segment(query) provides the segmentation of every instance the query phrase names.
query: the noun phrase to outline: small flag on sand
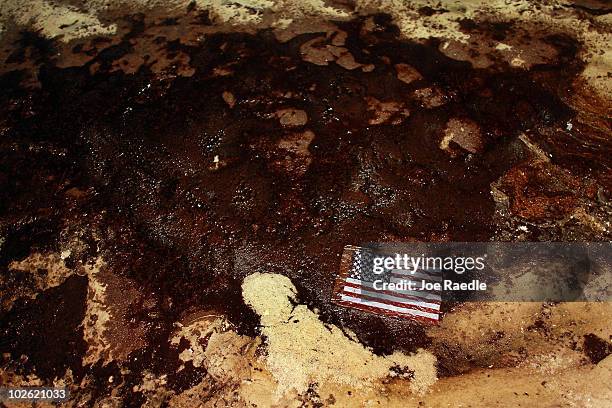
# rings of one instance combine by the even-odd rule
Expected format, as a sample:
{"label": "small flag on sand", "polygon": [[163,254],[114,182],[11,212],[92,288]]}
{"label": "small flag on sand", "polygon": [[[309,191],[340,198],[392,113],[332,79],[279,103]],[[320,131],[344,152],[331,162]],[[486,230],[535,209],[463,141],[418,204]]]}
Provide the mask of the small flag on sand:
{"label": "small flag on sand", "polygon": [[435,324],[439,321],[440,315],[441,295],[440,291],[430,290],[421,290],[424,282],[442,282],[442,272],[404,269],[395,269],[387,270],[382,273],[375,273],[374,260],[378,255],[371,248],[352,246],[345,246],[342,257],[340,271],[335,283],[332,301],[339,305],[371,313]]}

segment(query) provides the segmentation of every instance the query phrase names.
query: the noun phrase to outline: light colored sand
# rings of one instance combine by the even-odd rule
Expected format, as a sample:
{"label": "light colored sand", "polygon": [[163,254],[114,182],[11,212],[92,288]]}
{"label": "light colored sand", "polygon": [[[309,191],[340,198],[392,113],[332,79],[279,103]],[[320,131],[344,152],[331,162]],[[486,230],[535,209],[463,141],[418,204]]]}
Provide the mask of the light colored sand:
{"label": "light colored sand", "polygon": [[82,322],[84,339],[88,346],[82,365],[94,364],[100,360],[105,364],[111,361],[122,361],[133,351],[144,346],[144,338],[145,328],[140,324],[136,325],[129,323],[127,316],[132,308],[132,302],[138,302],[141,294],[135,289],[133,283],[128,279],[108,273],[106,263],[100,256],[96,260],[84,266],[84,271],[88,278],[88,290],[85,315]]}
{"label": "light colored sand", "polygon": [[[205,363],[205,348],[202,340],[206,339],[209,341],[214,337],[218,337],[217,333],[227,329],[227,323],[222,317],[212,314],[201,314],[187,324],[180,323],[176,323],[177,331],[172,337],[170,341],[170,345],[178,346],[183,338],[189,343],[189,347],[180,353],[179,359],[184,362],[191,361],[194,367],[202,367]],[[185,367],[180,366],[179,371]]]}
{"label": "light colored sand", "polygon": [[41,33],[48,38],[57,38],[66,42],[77,38],[100,35],[111,35],[115,33],[117,28],[115,24],[103,24],[96,16],[96,9],[87,12],[83,12],[71,7],[56,4],[42,0],[9,0],[0,3],[0,25],[6,26],[11,23],[15,23],[21,26],[28,26]]}
{"label": "light colored sand", "polygon": [[88,290],[86,310],[83,322],[84,338],[88,345],[87,351],[83,361],[83,365],[92,364],[101,359],[105,362],[111,361],[108,351],[110,346],[106,337],[105,332],[111,319],[110,311],[106,305],[106,285],[98,278],[100,271],[104,264],[101,258],[93,264],[87,267],[88,271]]}
{"label": "light colored sand", "polygon": [[[581,77],[603,98],[610,100],[612,92],[612,18],[608,15],[590,17],[568,6],[568,1],[562,0],[535,3],[524,0],[424,0],[414,1],[392,0],[356,0],[354,10],[339,2],[316,0],[238,0],[196,0],[197,8],[209,11],[212,21],[227,28],[275,28],[281,36],[293,35],[304,32],[313,32],[313,21],[317,27],[314,32],[318,32],[325,19],[345,20],[361,14],[384,12],[390,14],[400,29],[402,36],[417,41],[432,38],[445,40],[440,49],[450,57],[469,61],[480,68],[492,63],[485,54],[489,52],[497,53],[515,67],[527,67],[547,60],[542,58],[552,49],[545,42],[534,40],[530,43],[512,43],[498,42],[491,44],[477,37],[473,38],[461,30],[459,21],[466,18],[498,22],[514,22],[517,26],[555,33],[566,32],[575,36],[586,45],[582,57],[587,64]],[[129,13],[156,10],[157,15],[176,17],[184,16],[191,0],[135,0],[91,1],[79,9],[43,0],[5,0],[0,5],[0,37],[12,26],[31,28],[50,38],[56,38],[64,42],[94,36],[110,36],[118,31],[118,25],[112,21],[114,17]],[[420,14],[418,10],[425,6],[444,11],[428,16]],[[477,50],[480,55],[475,55],[469,50]]]}
{"label": "light colored sand", "polygon": [[[27,273],[33,284],[29,291],[27,287],[21,288],[22,290],[9,293],[2,293],[2,308],[10,309],[14,301],[19,297],[27,296],[34,299],[38,294],[50,288],[59,286],[69,277],[75,272],[67,267],[64,261],[66,257],[67,253],[44,253],[34,252],[24,259],[20,261],[14,261],[9,264],[8,269],[12,271]],[[0,283],[7,278],[2,275],[0,275]]]}
{"label": "light colored sand", "polygon": [[[170,407],[216,406],[259,406],[298,407],[305,401],[344,407],[385,406],[394,407],[417,406],[437,407],[460,406],[482,407],[531,406],[550,406],[603,408],[612,399],[612,356],[595,365],[591,364],[580,350],[583,334],[592,333],[604,339],[612,334],[607,318],[612,310],[612,303],[566,303],[555,305],[535,303],[495,303],[466,305],[446,316],[439,327],[432,327],[429,331],[435,349],[447,348],[459,367],[461,360],[471,359],[465,374],[440,379],[433,383],[432,359],[428,353],[418,353],[407,365],[416,371],[414,380],[388,376],[389,361],[399,356],[376,357],[336,327],[323,325],[314,312],[293,302],[296,292],[290,280],[280,275],[254,274],[244,280],[244,299],[260,315],[264,340],[237,335],[229,326],[212,322],[210,327],[194,322],[191,327],[200,326],[201,333],[213,333],[203,349],[202,363],[215,379],[205,380],[188,390],[171,398]],[[303,385],[315,381],[314,393],[305,398]],[[530,330],[537,321],[544,319],[543,330]],[[368,368],[372,377],[364,379],[365,371],[360,365]],[[484,368],[472,369],[474,363]],[[417,384],[419,378],[425,379],[425,383]],[[301,393],[295,388],[301,384]],[[163,386],[160,393],[168,392]],[[415,392],[426,389],[425,393]]]}
{"label": "light colored sand", "polygon": [[389,356],[377,356],[354,339],[348,337],[337,327],[323,324],[315,313],[303,305],[294,305],[296,291],[290,280],[282,275],[256,273],[245,278],[243,285],[243,296],[245,301],[260,316],[263,334],[266,339],[266,362],[268,368],[278,383],[278,395],[293,390],[303,394],[311,384],[339,383],[357,388],[368,387],[374,382],[393,375],[392,367],[398,367],[412,371],[414,377],[410,384],[411,391],[419,393],[425,392],[436,380],[435,357],[423,349],[410,356],[397,352]]}
{"label": "light colored sand", "polygon": [[[418,40],[433,38],[447,39],[441,50],[449,56],[469,60],[473,58],[465,52],[464,57],[452,53],[448,46],[454,41],[467,44],[472,38],[460,30],[459,21],[463,18],[516,22],[518,26],[529,25],[554,32],[564,31],[575,35],[584,43],[586,50],[583,57],[587,65],[582,76],[601,96],[611,99],[612,87],[610,77],[612,73],[612,17],[602,16],[589,20],[579,17],[577,11],[567,6],[571,2],[560,0],[545,2],[538,2],[537,8],[534,2],[523,0],[508,1],[504,0],[436,0],[432,1],[372,0],[357,0],[357,10],[362,13],[381,11],[391,14],[405,37]],[[527,63],[526,59],[538,59],[538,55],[533,55],[534,44],[524,44],[515,49],[501,42],[493,47],[503,54],[507,52],[513,65],[520,67]],[[449,12],[437,13],[428,17],[419,14],[417,9],[422,6],[428,6],[438,10],[444,9]],[[480,49],[479,44],[472,44],[470,48]]]}

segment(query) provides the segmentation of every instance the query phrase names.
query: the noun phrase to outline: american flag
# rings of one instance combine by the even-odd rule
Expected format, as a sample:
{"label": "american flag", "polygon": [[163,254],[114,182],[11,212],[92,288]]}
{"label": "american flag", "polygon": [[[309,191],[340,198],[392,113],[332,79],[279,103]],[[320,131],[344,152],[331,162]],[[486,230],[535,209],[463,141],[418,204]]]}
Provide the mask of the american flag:
{"label": "american flag", "polygon": [[337,304],[371,313],[435,324],[439,321],[440,315],[441,295],[440,291],[402,290],[387,290],[375,289],[373,285],[375,280],[382,280],[389,283],[396,283],[402,281],[413,281],[416,288],[421,288],[421,281],[436,282],[442,282],[441,271],[429,271],[418,270],[413,275],[412,270],[394,269],[379,275],[373,273],[374,257],[379,256],[387,256],[375,253],[372,249],[354,246],[345,246],[342,257],[340,271],[335,283],[332,301]]}

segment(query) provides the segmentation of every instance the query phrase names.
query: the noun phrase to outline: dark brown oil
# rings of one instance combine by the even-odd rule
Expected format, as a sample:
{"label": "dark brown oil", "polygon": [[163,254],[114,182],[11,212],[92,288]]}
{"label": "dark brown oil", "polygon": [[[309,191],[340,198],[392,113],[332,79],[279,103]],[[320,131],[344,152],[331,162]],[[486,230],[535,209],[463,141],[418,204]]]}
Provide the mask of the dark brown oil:
{"label": "dark brown oil", "polygon": [[[546,39],[558,50],[558,62],[537,66],[528,71],[502,64],[488,69],[473,69],[470,63],[451,60],[438,51],[438,41],[421,44],[400,40],[398,31],[385,15],[374,16],[378,30],[363,32],[363,19],[338,25],[349,34],[345,45],[359,63],[375,65],[374,71],[347,70],[335,64],[321,67],[301,60],[300,45],[317,34],[301,35],[284,44],[277,41],[272,32],[213,34],[197,47],[168,42],[168,52],[186,52],[196,73],[189,77],[159,77],[143,66],[135,75],[111,70],[112,63],[132,51],[129,40],[143,32],[143,16],[131,17],[132,31],[117,45],[107,48],[83,67],[60,69],[47,60],[53,47],[31,33],[24,33],[23,47],[36,47],[41,88],[27,91],[18,84],[23,73],[13,71],[1,77],[0,214],[6,238],[0,257],[3,274],[11,260],[22,259],[32,250],[57,250],[62,230],[79,227],[99,233],[81,236],[89,249],[78,255],[84,261],[100,250],[112,273],[132,279],[155,306],[133,311],[131,318],[147,324],[149,346],[130,355],[131,374],[120,374],[116,365],[80,367],[84,350],[77,322],[82,318],[86,291],[82,278],[72,278],[33,301],[24,301],[2,316],[2,350],[14,358],[28,354],[22,368],[49,380],[70,367],[78,379],[88,371],[103,379],[113,374],[118,382],[137,383],[142,369],[169,374],[169,387],[179,390],[199,382],[205,372],[191,367],[176,375],[177,351],[167,344],[175,322],[190,311],[214,310],[228,315],[242,333],[255,335],[259,319],[242,302],[240,286],[244,277],[255,272],[286,274],[298,288],[300,301],[320,310],[323,320],[349,329],[377,352],[410,351],[429,343],[420,325],[339,308],[329,301],[343,246],[374,241],[434,240],[489,241],[495,230],[491,184],[528,156],[518,137],[523,132],[582,178],[596,177],[610,166],[609,145],[596,149],[579,143],[567,144],[562,133],[540,131],[562,128],[575,114],[562,100],[582,67],[576,56],[581,46],[574,39],[557,35]],[[438,148],[446,122],[452,117],[468,118],[480,126],[484,147],[482,153],[452,156]],[[284,136],[306,130],[316,134],[309,148],[312,161],[305,173],[289,171],[277,163],[293,159],[274,147]],[[403,103],[411,113],[399,124],[369,125],[366,96]],[[308,122],[299,128],[285,129],[272,114],[285,106],[305,110]],[[427,109],[414,97],[414,90],[434,86],[447,96],[444,105]],[[407,85],[397,79],[393,65],[406,62],[424,77]],[[483,27],[497,37],[511,34],[512,26]],[[231,66],[231,76],[213,76],[215,67]],[[237,101],[233,109],[222,99],[222,92],[231,92]],[[87,193],[77,200],[65,197],[71,187]],[[101,379],[95,391],[103,395],[110,386]],[[23,58],[18,49],[13,58]]]}

